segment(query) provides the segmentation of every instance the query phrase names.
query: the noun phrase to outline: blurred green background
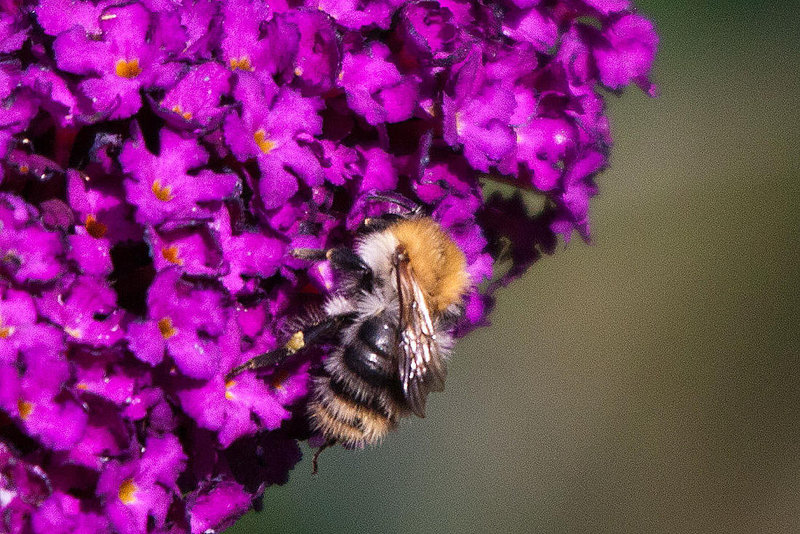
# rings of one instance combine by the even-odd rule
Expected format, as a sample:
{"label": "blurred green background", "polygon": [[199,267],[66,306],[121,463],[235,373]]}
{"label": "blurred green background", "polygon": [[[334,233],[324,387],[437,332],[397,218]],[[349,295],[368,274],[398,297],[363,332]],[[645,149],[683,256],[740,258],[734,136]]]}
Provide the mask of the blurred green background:
{"label": "blurred green background", "polygon": [[358,533],[509,532],[800,532],[800,266],[800,148],[800,2],[637,1],[640,11],[655,20],[662,40],[654,75],[663,95],[652,101],[633,88],[609,103],[616,142],[610,170],[600,177],[601,194],[593,204],[593,247],[576,241],[535,265],[524,278],[499,294],[491,325],[459,342],[450,364],[446,393],[431,395],[426,420],[408,420],[379,447],[355,453],[336,448],[321,455],[321,474],[312,478],[309,451],[286,485],[267,490],[263,512],[248,515],[228,533],[354,532]]}

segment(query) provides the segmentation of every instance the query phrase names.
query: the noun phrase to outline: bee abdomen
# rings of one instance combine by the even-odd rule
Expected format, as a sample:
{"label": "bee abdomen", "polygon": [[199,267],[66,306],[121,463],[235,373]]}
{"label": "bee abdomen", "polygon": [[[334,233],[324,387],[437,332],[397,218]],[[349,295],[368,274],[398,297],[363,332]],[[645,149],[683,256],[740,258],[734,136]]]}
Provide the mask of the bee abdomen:
{"label": "bee abdomen", "polygon": [[356,397],[342,382],[330,377],[321,377],[316,384],[316,400],[309,405],[310,417],[315,426],[326,438],[336,440],[348,446],[359,447],[378,442],[397,425],[397,417],[392,415],[378,403],[376,398],[372,398],[368,401]]}
{"label": "bee abdomen", "polygon": [[349,370],[371,386],[378,387],[387,387],[397,376],[396,364],[392,354],[396,346],[395,333],[383,315],[377,315],[366,320],[359,325],[355,338],[345,346],[342,355],[342,361]]}
{"label": "bee abdomen", "polygon": [[349,446],[360,447],[380,441],[388,432],[396,427],[399,417],[408,411],[402,401],[395,352],[397,348],[396,329],[384,314],[377,314],[357,323],[345,337],[347,341],[325,362],[326,376],[319,378],[315,384],[315,400],[311,403],[309,414],[315,426],[327,438],[341,442]]}

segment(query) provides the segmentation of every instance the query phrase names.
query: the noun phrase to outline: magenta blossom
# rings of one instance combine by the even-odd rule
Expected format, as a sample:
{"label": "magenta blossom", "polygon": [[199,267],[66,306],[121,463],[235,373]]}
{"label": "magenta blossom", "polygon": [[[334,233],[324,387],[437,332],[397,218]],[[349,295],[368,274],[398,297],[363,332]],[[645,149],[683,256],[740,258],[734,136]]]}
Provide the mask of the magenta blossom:
{"label": "magenta blossom", "polygon": [[[43,534],[75,532],[168,533],[222,531],[250,508],[271,484],[284,484],[301,455],[299,441],[321,444],[307,417],[309,400],[334,340],[307,348],[272,368],[230,376],[232,368],[285,344],[298,325],[343,285],[329,261],[308,262],[293,255],[293,249],[354,247],[364,220],[417,209],[436,220],[463,252],[470,283],[455,338],[487,322],[495,291],[575,235],[590,239],[592,201],[613,143],[604,98],[633,84],[655,96],[649,76],[659,40],[650,21],[636,12],[630,0],[308,0],[268,2],[264,0],[25,0],[6,0],[0,5],[0,532]],[[500,180],[543,199],[541,211],[529,214],[521,195],[483,197],[483,180]],[[499,258],[510,258],[511,268],[495,269]]]}

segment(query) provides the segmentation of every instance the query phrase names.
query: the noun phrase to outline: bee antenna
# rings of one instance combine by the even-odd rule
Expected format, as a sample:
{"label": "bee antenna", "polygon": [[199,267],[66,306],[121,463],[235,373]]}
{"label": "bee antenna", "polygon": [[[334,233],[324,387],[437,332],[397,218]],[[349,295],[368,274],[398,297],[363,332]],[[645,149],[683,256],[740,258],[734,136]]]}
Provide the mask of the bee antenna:
{"label": "bee antenna", "polygon": [[399,196],[398,197],[385,195],[378,193],[370,193],[365,199],[369,201],[379,201],[389,202],[401,207],[412,214],[416,214],[420,212],[422,208],[420,204],[416,203],[409,199]]}
{"label": "bee antenna", "polygon": [[329,439],[317,449],[312,459],[312,475],[316,475],[318,472],[318,459],[321,453],[326,449],[331,447],[336,444],[336,439]]}

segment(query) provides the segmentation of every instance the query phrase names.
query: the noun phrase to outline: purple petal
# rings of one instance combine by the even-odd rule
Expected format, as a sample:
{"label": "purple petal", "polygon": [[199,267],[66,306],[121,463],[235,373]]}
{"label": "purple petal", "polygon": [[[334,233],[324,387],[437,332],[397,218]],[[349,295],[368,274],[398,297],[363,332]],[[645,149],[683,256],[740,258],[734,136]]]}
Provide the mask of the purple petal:
{"label": "purple petal", "polygon": [[216,276],[220,274],[224,266],[223,254],[206,225],[195,225],[160,231],[151,230],[147,233],[156,270],[161,270],[176,266],[183,272],[191,275],[208,276]]}
{"label": "purple petal", "polygon": [[200,534],[212,530],[226,529],[241,515],[249,509],[252,497],[243,487],[233,481],[224,481],[209,486],[194,493],[188,498],[188,509],[191,533]]}
{"label": "purple petal", "polygon": [[220,98],[230,91],[230,72],[217,63],[209,62],[192,68],[165,96],[159,105],[163,109],[173,114],[183,120],[204,127],[208,127],[220,120],[225,110],[221,105]]}
{"label": "purple petal", "polygon": [[180,371],[187,376],[199,379],[209,379],[218,372],[221,355],[216,342],[199,337],[196,331],[183,328],[174,336],[167,340],[167,353],[172,357]]}
{"label": "purple petal", "polygon": [[85,274],[105,277],[110,274],[113,268],[111,260],[109,240],[104,238],[97,239],[88,234],[77,234],[68,236],[67,240],[69,248],[67,258],[76,262],[81,272]]}
{"label": "purple petal", "polygon": [[[85,30],[79,26],[74,27],[70,24],[71,29],[59,33],[53,44],[53,48],[58,67],[63,70],[77,74],[99,73],[97,58],[106,55],[108,47],[105,42],[93,41],[88,38]],[[81,5],[90,3],[79,2]]]}
{"label": "purple petal", "polygon": [[415,107],[415,101],[418,95],[418,86],[416,80],[402,75],[394,64],[388,61],[389,48],[382,44],[374,44],[368,53],[346,54],[343,59],[341,84],[347,95],[347,101],[353,110],[363,116],[368,123],[374,125],[385,122],[397,122],[410,118]]}
{"label": "purple petal", "polygon": [[140,86],[138,82],[116,76],[106,76],[102,78],[89,78],[79,84],[79,88],[92,102],[93,109],[111,119],[122,119],[130,117],[142,107],[142,101],[139,92]]}
{"label": "purple petal", "polygon": [[176,395],[182,408],[200,427],[215,431],[219,430],[225,422],[226,415],[225,396],[225,384],[222,376],[216,376],[206,382],[196,381],[188,382],[177,391]]}
{"label": "purple petal", "polygon": [[180,473],[184,470],[187,459],[180,442],[176,436],[168,434],[162,437],[150,436],[146,440],[144,453],[141,459],[140,470],[142,474],[142,481],[145,477],[149,481],[157,482],[177,493],[177,479]]}
{"label": "purple petal", "polygon": [[628,10],[631,6],[630,0],[580,0],[584,3],[592,7],[601,13],[606,14]]}
{"label": "purple petal", "polygon": [[94,512],[82,510],[81,500],[71,495],[56,491],[39,505],[31,519],[31,525],[35,534],[91,534],[107,530],[108,526],[107,520],[100,515]]}
{"label": "purple petal", "polygon": [[[99,23],[102,12],[111,2],[107,1],[94,2],[90,1],[60,0],[41,0],[36,9],[36,16],[38,22],[48,34],[56,36],[78,25],[86,34],[98,35],[101,31]],[[63,15],[69,13],[68,17]]]}
{"label": "purple petal", "polygon": [[141,323],[136,322],[128,324],[127,337],[130,349],[135,356],[142,361],[154,366],[159,364],[163,359],[166,346],[160,330],[157,321],[149,321]]}
{"label": "purple petal", "polygon": [[264,234],[245,231],[233,236],[230,225],[230,217],[227,209],[223,209],[218,213],[217,221],[220,243],[229,266],[229,274],[223,279],[223,283],[233,292],[238,291],[242,286],[241,276],[258,276],[265,278],[273,275],[277,270],[284,255],[285,245],[282,241]]}
{"label": "purple petal", "polygon": [[63,253],[63,245],[58,235],[44,230],[34,220],[37,215],[36,210],[16,197],[6,194],[0,194],[0,228],[4,229],[0,234],[0,248],[4,253],[3,262],[5,267],[12,275],[15,280],[21,283],[29,281],[45,281],[52,280],[60,274],[63,268],[59,258]]}
{"label": "purple petal", "polygon": [[19,51],[28,37],[28,29],[24,23],[20,24],[16,24],[14,18],[4,13],[0,13],[0,53],[9,54]]}
{"label": "purple petal", "polygon": [[546,52],[556,44],[558,37],[558,29],[555,21],[545,15],[538,9],[532,8],[525,10],[519,11],[506,16],[504,23],[504,33],[515,40],[528,42],[533,44],[537,51],[542,52]]}
{"label": "purple petal", "polygon": [[655,57],[658,41],[653,24],[647,19],[638,15],[627,15],[615,22],[606,33],[609,42],[609,46],[599,46],[594,50],[594,54],[600,74],[600,78],[603,84],[613,89],[619,89],[635,80],[641,80],[645,83]]}

